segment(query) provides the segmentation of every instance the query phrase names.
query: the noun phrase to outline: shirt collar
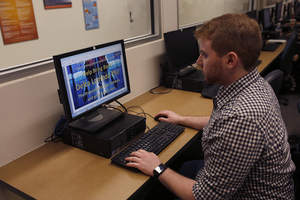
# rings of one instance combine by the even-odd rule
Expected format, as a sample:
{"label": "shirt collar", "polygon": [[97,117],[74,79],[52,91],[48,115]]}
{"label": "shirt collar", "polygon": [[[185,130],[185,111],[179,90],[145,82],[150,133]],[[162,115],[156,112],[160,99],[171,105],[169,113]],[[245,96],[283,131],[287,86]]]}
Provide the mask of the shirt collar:
{"label": "shirt collar", "polygon": [[258,71],[257,68],[254,68],[254,69],[230,85],[226,88],[222,86],[219,91],[217,96],[213,98],[214,109],[220,108],[246,88],[257,80],[259,77],[260,76]]}

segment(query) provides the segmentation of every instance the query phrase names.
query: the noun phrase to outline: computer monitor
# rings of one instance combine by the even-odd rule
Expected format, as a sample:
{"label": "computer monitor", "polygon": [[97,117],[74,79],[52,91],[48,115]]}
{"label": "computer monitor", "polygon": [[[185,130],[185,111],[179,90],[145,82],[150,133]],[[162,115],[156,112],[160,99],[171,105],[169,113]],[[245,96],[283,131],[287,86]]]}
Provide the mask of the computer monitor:
{"label": "computer monitor", "polygon": [[256,10],[251,10],[253,11],[249,11],[245,14],[247,15],[251,18],[256,20],[257,21],[258,21],[257,12]]}
{"label": "computer monitor", "polygon": [[282,2],[277,2],[275,8],[275,23],[279,22],[282,17]]}
{"label": "computer monitor", "polygon": [[63,105],[66,118],[68,122],[73,122],[76,120],[96,121],[107,120],[106,115],[102,115],[102,111],[108,112],[102,106],[118,99],[130,93],[130,88],[126,58],[124,44],[123,40],[116,41],[91,47],[53,56],[54,63],[59,86],[59,90],[61,102]]}
{"label": "computer monitor", "polygon": [[284,14],[283,15],[286,20],[290,19],[291,17],[292,19],[292,2],[289,3],[288,2],[286,6],[285,4]]}
{"label": "computer monitor", "polygon": [[[164,34],[165,46],[166,48],[169,72],[173,74],[177,73],[181,70],[184,69],[189,69],[193,71],[197,69],[190,66],[196,62],[199,56],[199,48],[198,43],[194,36],[195,27],[191,27],[185,29],[173,31],[165,33]],[[183,73],[184,74],[179,74],[182,76],[186,75]],[[187,70],[187,74],[191,71]]]}
{"label": "computer monitor", "polygon": [[295,14],[297,11],[297,6],[298,0],[294,0],[293,3],[293,8]]}
{"label": "computer monitor", "polygon": [[263,28],[263,30],[270,30],[272,28],[272,24],[270,18],[270,9],[268,8],[264,8],[266,9],[262,9],[261,13]]}

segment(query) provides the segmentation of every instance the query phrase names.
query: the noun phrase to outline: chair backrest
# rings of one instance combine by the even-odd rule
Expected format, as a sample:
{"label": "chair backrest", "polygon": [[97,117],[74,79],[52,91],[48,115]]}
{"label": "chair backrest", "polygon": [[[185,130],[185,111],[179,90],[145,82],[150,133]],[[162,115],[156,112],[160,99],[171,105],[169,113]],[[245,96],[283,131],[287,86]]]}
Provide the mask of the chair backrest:
{"label": "chair backrest", "polygon": [[293,56],[295,55],[296,51],[297,42],[298,38],[298,29],[294,30],[293,30],[291,37],[287,40],[287,43],[282,53],[281,58],[280,65],[279,69],[283,71],[285,75],[286,74],[290,74],[292,72],[293,68]]}
{"label": "chair backrest", "polygon": [[271,86],[273,88],[274,92],[276,95],[277,96],[281,87],[284,75],[284,74],[281,70],[277,69],[275,70],[274,70],[267,74],[264,78]]}

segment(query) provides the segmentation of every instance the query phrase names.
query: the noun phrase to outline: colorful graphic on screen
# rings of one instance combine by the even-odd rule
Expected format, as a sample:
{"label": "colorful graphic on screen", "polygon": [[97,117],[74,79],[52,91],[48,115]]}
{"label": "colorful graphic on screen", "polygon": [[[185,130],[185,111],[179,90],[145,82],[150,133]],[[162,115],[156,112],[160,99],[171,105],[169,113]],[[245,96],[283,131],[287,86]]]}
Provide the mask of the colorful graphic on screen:
{"label": "colorful graphic on screen", "polygon": [[76,110],[84,106],[107,96],[125,87],[125,85],[122,68],[121,55],[121,51],[115,52],[77,63],[67,66],[67,73],[70,87],[74,104],[74,107]]}

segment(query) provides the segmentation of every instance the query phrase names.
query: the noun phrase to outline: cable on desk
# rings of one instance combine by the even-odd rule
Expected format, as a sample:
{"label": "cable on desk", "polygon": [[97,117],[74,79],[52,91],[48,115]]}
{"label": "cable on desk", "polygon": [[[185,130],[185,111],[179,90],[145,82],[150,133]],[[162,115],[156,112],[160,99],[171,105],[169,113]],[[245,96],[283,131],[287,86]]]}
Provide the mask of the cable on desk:
{"label": "cable on desk", "polygon": [[158,92],[152,91],[155,89],[162,85],[162,84],[159,85],[155,87],[150,90],[150,93],[157,94],[166,94],[172,91],[174,88],[178,75],[178,73],[176,73],[176,75],[173,81],[173,84],[171,89],[166,92]]}
{"label": "cable on desk", "polygon": [[[146,119],[147,119],[147,115],[154,119],[154,117],[147,113],[146,114],[142,107],[138,106],[131,106],[127,108],[128,112],[132,112],[136,114],[137,116],[141,116],[145,118]],[[138,111],[129,110],[132,108],[139,108],[143,111],[141,112],[136,112]],[[150,127],[146,126],[148,130],[150,129],[148,128]]]}
{"label": "cable on desk", "polygon": [[115,102],[116,102],[123,108],[125,113],[127,113],[127,109],[124,107],[125,106],[118,101],[116,99]]}
{"label": "cable on desk", "polygon": [[57,123],[55,127],[54,132],[44,141],[45,143],[53,141],[55,142],[59,142],[63,140],[58,138],[61,138],[62,134],[65,129],[67,125],[66,117],[63,114],[60,119]]}

